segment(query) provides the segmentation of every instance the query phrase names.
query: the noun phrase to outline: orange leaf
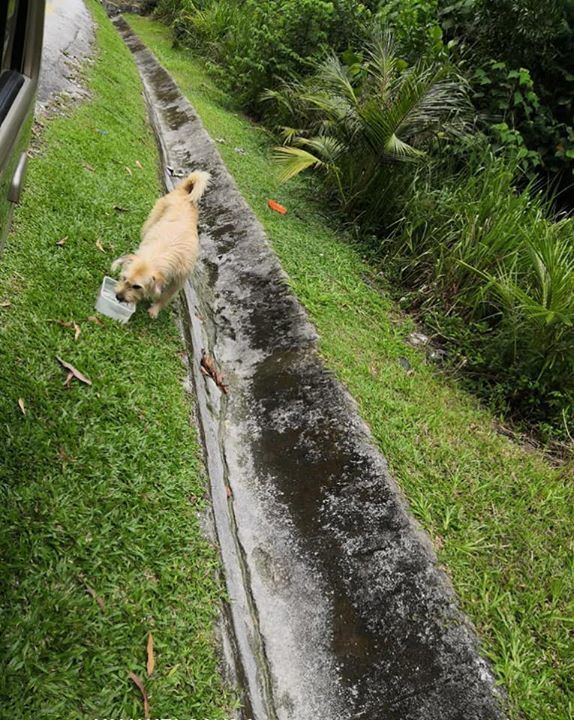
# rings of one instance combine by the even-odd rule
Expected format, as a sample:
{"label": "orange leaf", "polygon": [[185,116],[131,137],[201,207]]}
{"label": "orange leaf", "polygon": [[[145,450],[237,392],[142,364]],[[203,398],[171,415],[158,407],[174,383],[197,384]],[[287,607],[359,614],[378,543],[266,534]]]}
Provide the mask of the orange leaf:
{"label": "orange leaf", "polygon": [[269,199],[267,203],[269,208],[283,215],[287,215],[287,209],[274,200],[270,199]]}
{"label": "orange leaf", "polygon": [[140,678],[134,673],[130,671],[128,674],[129,677],[139,689],[142,695],[144,706],[144,716],[145,720],[149,720],[149,705],[147,693],[143,684]]}
{"label": "orange leaf", "polygon": [[154,643],[153,636],[151,632],[149,632],[147,642],[147,673],[149,677],[153,674],[155,666]]}

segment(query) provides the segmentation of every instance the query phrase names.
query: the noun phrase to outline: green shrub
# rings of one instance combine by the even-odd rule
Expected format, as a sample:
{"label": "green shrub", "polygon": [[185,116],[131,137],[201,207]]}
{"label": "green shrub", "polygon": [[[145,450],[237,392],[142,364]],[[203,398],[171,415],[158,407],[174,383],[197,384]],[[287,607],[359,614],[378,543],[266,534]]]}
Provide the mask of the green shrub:
{"label": "green shrub", "polygon": [[261,115],[260,97],[264,90],[277,85],[280,81],[309,72],[312,60],[325,55],[328,50],[343,51],[357,39],[363,37],[371,13],[366,4],[357,0],[207,0],[202,3],[194,3],[189,0],[164,0],[157,11],[173,25],[176,38],[182,43],[194,48],[204,50],[220,67],[220,74],[241,105],[256,117]]}
{"label": "green shrub", "polygon": [[467,0],[440,0],[439,17],[446,38],[455,40],[457,47],[457,56],[465,66],[474,91],[473,99],[477,110],[486,117],[482,128],[489,134],[491,124],[505,123],[521,136],[524,148],[531,152],[532,163],[525,162],[532,169],[541,169],[552,178],[558,176],[564,187],[572,183],[574,170],[574,132],[572,119],[574,111],[574,4],[569,0]]}
{"label": "green shrub", "polygon": [[487,151],[465,172],[440,183],[435,176],[436,168],[423,169],[416,179],[398,231],[382,248],[400,274],[402,283],[416,290],[411,300],[439,334],[461,349],[468,359],[468,369],[491,394],[495,385],[498,396],[514,413],[535,423],[550,423],[559,428],[574,424],[574,219],[553,220],[552,207],[531,183],[521,193],[516,190],[516,165]]}
{"label": "green shrub", "polygon": [[386,229],[403,201],[401,189],[417,164],[425,159],[425,151],[438,133],[445,135],[448,128],[461,128],[466,100],[463,85],[448,65],[422,63],[409,67],[398,57],[391,37],[376,31],[365,49],[363,57],[346,54],[347,65],[333,54],[316,65],[314,74],[307,80],[284,84],[280,90],[267,92],[265,98],[275,104],[279,112],[292,121],[282,130],[287,144],[276,149],[275,159],[282,165],[281,178],[286,180],[309,168],[319,171],[328,193],[336,199],[345,214],[360,221],[363,228]]}

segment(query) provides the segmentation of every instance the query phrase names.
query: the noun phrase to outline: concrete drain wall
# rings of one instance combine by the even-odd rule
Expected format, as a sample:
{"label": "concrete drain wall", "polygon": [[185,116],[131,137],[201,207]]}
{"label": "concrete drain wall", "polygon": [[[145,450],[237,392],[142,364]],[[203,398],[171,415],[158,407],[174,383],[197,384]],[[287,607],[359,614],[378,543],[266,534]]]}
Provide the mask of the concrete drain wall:
{"label": "concrete drain wall", "polygon": [[[200,421],[204,440],[216,526],[230,598],[228,647],[234,649],[235,673],[244,698],[243,717],[258,720],[481,720],[502,718],[501,701],[490,668],[480,656],[477,639],[435,557],[430,542],[411,517],[404,500],[348,394],[324,367],[315,350],[316,334],[294,296],[258,222],[238,190],[196,114],[168,74],[120,18],[115,21],[139,66],[153,123],[162,149],[164,165],[186,172],[204,168],[212,174],[212,183],[201,204],[201,257],[192,283],[186,287],[187,323]],[[206,348],[216,359],[230,388],[227,397],[199,371],[201,348]],[[166,171],[166,187],[171,188],[178,180]]]}

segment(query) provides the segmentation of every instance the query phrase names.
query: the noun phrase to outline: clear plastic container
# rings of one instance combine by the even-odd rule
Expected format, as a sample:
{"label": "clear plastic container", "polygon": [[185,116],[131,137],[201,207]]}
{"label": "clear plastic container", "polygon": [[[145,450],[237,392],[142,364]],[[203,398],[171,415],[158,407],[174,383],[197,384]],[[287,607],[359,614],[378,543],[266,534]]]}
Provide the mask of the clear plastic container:
{"label": "clear plastic container", "polygon": [[122,302],[118,301],[115,295],[116,279],[106,276],[103,280],[95,306],[97,311],[122,323],[127,323],[135,311],[136,305],[133,303]]}

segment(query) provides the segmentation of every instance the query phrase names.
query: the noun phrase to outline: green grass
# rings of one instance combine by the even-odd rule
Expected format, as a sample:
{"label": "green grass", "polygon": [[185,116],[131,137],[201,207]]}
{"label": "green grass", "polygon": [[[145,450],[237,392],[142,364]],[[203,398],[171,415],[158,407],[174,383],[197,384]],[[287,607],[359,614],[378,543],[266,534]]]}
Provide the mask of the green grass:
{"label": "green grass", "polygon": [[[472,398],[426,363],[423,356],[404,341],[413,324],[398,314],[382,288],[382,282],[362,259],[358,251],[321,216],[302,182],[279,186],[270,159],[271,141],[265,132],[233,110],[233,103],[206,73],[205,62],[173,47],[167,29],[153,20],[130,16],[130,23],[175,77],[214,138],[226,140],[218,148],[240,188],[265,227],[295,290],[321,335],[320,353],[354,395],[392,471],[407,495],[413,511],[431,535],[467,611],[479,629],[485,651],[493,662],[498,679],[508,689],[513,716],[539,720],[565,720],[574,717],[574,656],[569,635],[573,622],[574,559],[572,533],[574,525],[573,466],[553,467],[536,451],[521,447],[495,432],[493,418]],[[290,210],[283,218],[266,207],[267,198],[275,198]],[[413,370],[406,372],[400,358],[407,358]]]}
{"label": "green grass", "polygon": [[[126,327],[104,318],[101,325],[91,321],[97,289],[113,258],[137,244],[139,228],[158,193],[157,150],[146,119],[138,76],[131,58],[97,2],[89,2],[98,23],[98,61],[84,70],[92,99],[48,123],[30,166],[23,200],[3,257],[0,281],[0,394],[1,598],[0,717],[26,720],[110,717],[143,717],[142,698],[127,674],[131,670],[143,679],[150,696],[151,716],[182,720],[226,718],[230,696],[222,689],[214,650],[213,623],[222,595],[217,554],[201,535],[200,516],[205,506],[206,484],[191,406],[183,392],[182,344],[170,313],[153,323],[141,309]],[[55,360],[58,354],[92,379],[91,388],[74,381],[69,389],[64,388],[65,373]],[[154,633],[157,667],[151,679],[145,674],[147,632]],[[53,321],[76,321],[82,332],[75,342],[74,331]],[[103,600],[103,609],[89,593],[89,587]],[[25,416],[17,403],[24,401]]]}

